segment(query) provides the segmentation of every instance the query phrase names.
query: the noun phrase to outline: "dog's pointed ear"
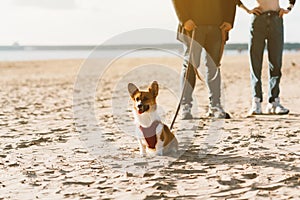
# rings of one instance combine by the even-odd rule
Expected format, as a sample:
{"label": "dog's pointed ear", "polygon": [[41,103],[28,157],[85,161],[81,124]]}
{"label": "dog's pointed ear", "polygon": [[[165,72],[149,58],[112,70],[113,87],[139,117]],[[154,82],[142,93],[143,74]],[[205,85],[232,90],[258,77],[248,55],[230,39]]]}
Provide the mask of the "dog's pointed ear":
{"label": "dog's pointed ear", "polygon": [[129,83],[128,86],[128,91],[132,99],[134,97],[135,93],[139,91],[139,90],[133,83]]}
{"label": "dog's pointed ear", "polygon": [[159,88],[157,81],[153,81],[148,90],[149,90],[149,91],[155,98],[158,94]]}

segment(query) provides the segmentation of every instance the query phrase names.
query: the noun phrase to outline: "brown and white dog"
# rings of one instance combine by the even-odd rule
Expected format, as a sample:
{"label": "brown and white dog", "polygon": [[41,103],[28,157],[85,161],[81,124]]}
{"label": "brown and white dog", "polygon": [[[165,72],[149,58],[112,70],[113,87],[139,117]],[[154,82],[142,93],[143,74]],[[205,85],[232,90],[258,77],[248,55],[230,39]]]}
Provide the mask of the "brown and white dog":
{"label": "brown and white dog", "polygon": [[170,130],[167,125],[163,124],[161,121],[157,111],[156,96],[157,98],[159,88],[158,84],[155,80],[149,87],[147,91],[140,91],[137,86],[131,83],[128,84],[128,90],[131,97],[134,103],[133,111],[135,120],[137,127],[136,132],[140,150],[140,154],[144,156],[146,153],[150,154],[163,155],[171,153],[176,153],[178,149],[178,142],[175,136]]}

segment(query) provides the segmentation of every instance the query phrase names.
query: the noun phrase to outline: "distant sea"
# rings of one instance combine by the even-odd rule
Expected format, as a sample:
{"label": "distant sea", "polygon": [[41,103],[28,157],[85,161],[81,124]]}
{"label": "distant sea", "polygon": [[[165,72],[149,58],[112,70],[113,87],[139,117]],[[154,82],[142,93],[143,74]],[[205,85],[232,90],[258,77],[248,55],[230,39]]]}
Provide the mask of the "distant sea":
{"label": "distant sea", "polygon": [[[103,46],[95,48],[95,46],[0,46],[0,61],[21,61],[42,60],[65,59],[86,59],[90,57],[90,56],[100,58],[110,57],[114,56],[131,57],[173,57],[183,54],[183,48],[181,44],[155,44],[153,45],[123,45]],[[247,54],[247,44],[227,44],[224,53],[226,55],[238,55]],[[296,43],[286,43],[285,46],[285,51],[290,52],[300,51],[300,44]]]}

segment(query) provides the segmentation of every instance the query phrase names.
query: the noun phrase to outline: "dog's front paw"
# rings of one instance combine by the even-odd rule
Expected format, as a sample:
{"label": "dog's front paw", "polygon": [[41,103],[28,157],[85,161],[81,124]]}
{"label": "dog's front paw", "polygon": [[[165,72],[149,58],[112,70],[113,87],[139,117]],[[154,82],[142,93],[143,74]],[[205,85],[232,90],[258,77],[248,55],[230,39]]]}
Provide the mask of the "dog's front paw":
{"label": "dog's front paw", "polygon": [[157,150],[156,155],[161,156],[165,155],[164,154],[163,150],[161,149],[162,150]]}
{"label": "dog's front paw", "polygon": [[146,152],[144,151],[140,151],[140,156],[145,157],[146,156]]}

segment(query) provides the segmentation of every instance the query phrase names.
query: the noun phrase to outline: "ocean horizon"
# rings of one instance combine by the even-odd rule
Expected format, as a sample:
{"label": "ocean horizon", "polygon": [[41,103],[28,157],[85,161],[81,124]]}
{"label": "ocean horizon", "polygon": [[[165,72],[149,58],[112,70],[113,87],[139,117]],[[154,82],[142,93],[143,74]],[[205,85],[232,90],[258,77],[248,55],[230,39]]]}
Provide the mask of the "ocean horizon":
{"label": "ocean horizon", "polygon": [[[98,46],[86,45],[82,46],[78,45],[68,46],[22,46],[18,45],[4,46],[0,46],[0,61],[24,61],[37,60],[82,59],[88,59],[91,55],[95,56],[99,58],[111,57],[116,55],[120,55],[123,57],[128,57],[132,58],[137,57],[170,57],[181,56],[183,53],[183,46],[179,43],[175,43],[171,44],[145,44],[123,45]],[[242,55],[248,53],[248,45],[245,43],[238,44],[226,44],[224,54],[227,55]],[[286,43],[284,49],[285,53],[296,52],[300,50],[300,43]]]}

